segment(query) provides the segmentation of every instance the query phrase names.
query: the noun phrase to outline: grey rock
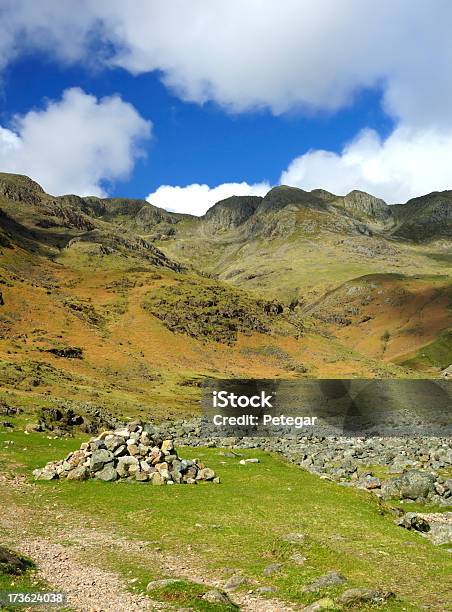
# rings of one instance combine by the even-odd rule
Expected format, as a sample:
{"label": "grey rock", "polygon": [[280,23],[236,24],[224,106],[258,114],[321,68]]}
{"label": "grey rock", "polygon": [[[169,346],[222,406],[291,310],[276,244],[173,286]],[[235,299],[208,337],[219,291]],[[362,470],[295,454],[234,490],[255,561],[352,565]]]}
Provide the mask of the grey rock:
{"label": "grey rock", "polygon": [[219,604],[223,605],[238,608],[230,599],[226,593],[217,589],[213,589],[206,592],[202,597],[202,599],[210,603],[215,604]]}
{"label": "grey rock", "polygon": [[208,468],[204,468],[200,470],[199,470],[196,477],[197,480],[203,480],[207,481],[212,480],[215,478],[215,473],[212,469]]}
{"label": "grey rock", "polygon": [[86,480],[89,476],[89,471],[86,466],[81,466],[79,465],[68,472],[67,477],[68,480],[74,480],[81,481]]}
{"label": "grey rock", "polygon": [[382,493],[384,498],[395,498],[416,500],[420,498],[425,499],[434,492],[435,479],[433,475],[427,472],[418,470],[411,470],[398,477],[387,481],[382,486]]}
{"label": "grey rock", "polygon": [[304,565],[304,564],[307,559],[305,556],[299,553],[296,553],[290,556],[290,560],[299,565]]}
{"label": "grey rock", "polygon": [[452,524],[440,523],[430,523],[430,529],[426,536],[434,545],[443,545],[452,543]]}
{"label": "grey rock", "polygon": [[41,469],[36,469],[32,472],[36,480],[51,480],[58,479],[58,475],[55,469],[51,469],[45,467]]}
{"label": "grey rock", "polygon": [[96,472],[102,469],[106,463],[112,462],[113,458],[113,454],[109,451],[104,448],[104,449],[95,450],[91,455],[90,464],[90,468],[92,472]]}
{"label": "grey rock", "polygon": [[411,530],[411,529],[422,532],[426,532],[430,531],[430,526],[426,520],[420,516],[413,512],[408,512],[403,515],[397,522],[398,525],[407,529]]}
{"label": "grey rock", "polygon": [[302,533],[290,533],[283,535],[281,538],[282,541],[287,542],[292,544],[296,544],[300,545],[305,543],[306,539],[306,535]]}
{"label": "grey rock", "polygon": [[149,480],[152,485],[164,485],[165,481],[162,475],[158,472],[155,472],[150,475]]}
{"label": "grey rock", "polygon": [[139,467],[138,459],[134,457],[128,456],[119,457],[117,464],[117,469],[119,477],[126,478],[130,475],[134,475],[138,471]]}
{"label": "grey rock", "polygon": [[394,593],[390,591],[385,591],[373,589],[361,588],[353,588],[345,591],[338,597],[336,598],[336,602],[341,605],[350,606],[354,606],[364,604],[380,604],[394,597]]}
{"label": "grey rock", "polygon": [[276,587],[272,586],[261,586],[256,589],[256,591],[257,593],[262,594],[266,594],[273,593],[277,592],[277,591]]}
{"label": "grey rock", "polygon": [[114,434],[107,435],[104,440],[106,448],[112,452],[114,452],[125,444],[125,439],[122,437],[118,436]]}
{"label": "grey rock", "polygon": [[112,462],[104,466],[102,470],[96,472],[95,478],[107,482],[111,482],[117,480],[118,476],[117,471],[114,466]]}
{"label": "grey rock", "polygon": [[321,590],[321,589],[339,585],[345,583],[346,579],[343,575],[336,571],[331,571],[320,577],[302,589],[306,592],[312,592]]}
{"label": "grey rock", "polygon": [[91,439],[89,443],[90,450],[93,452],[100,449],[105,449],[105,444],[104,440],[100,439]]}
{"label": "grey rock", "polygon": [[230,591],[234,590],[243,585],[247,583],[248,581],[245,577],[238,575],[232,575],[227,581],[224,585],[224,589],[228,591]]}
{"label": "grey rock", "polygon": [[282,569],[283,565],[282,563],[274,563],[265,567],[263,571],[263,575],[267,577],[271,576],[276,573],[280,571]]}

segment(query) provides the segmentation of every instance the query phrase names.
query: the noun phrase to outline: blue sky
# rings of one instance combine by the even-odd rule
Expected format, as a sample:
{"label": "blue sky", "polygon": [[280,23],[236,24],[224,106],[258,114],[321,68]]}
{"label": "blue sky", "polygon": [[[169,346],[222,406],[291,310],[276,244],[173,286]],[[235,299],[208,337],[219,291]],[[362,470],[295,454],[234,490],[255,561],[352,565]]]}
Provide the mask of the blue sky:
{"label": "blue sky", "polygon": [[73,193],[144,198],[166,208],[201,214],[219,198],[234,194],[261,193],[282,182],[308,189],[322,187],[339,194],[359,187],[393,203],[436,189],[452,188],[448,159],[452,154],[452,46],[447,26],[452,16],[451,4],[438,0],[432,9],[419,2],[381,3],[350,1],[340,6],[332,0],[285,0],[285,11],[276,0],[251,0],[245,5],[237,0],[226,3],[219,0],[165,3],[137,0],[131,6],[117,0],[106,2],[40,0],[0,0],[0,169],[28,174],[52,193]]}
{"label": "blue sky", "polygon": [[336,112],[319,111],[306,116],[296,111],[277,116],[266,110],[242,113],[231,113],[211,101],[201,105],[182,101],[170,93],[155,73],[134,76],[122,69],[94,70],[89,66],[63,67],[44,56],[19,58],[9,66],[4,78],[2,95],[1,124],[9,124],[16,113],[24,114],[34,107],[43,108],[46,98],[59,99],[63,90],[76,86],[99,98],[117,93],[126,101],[131,102],[143,118],[151,120],[154,126],[154,138],[146,145],[146,157],[138,161],[128,180],[113,182],[109,187],[109,193],[114,196],[143,198],[163,184],[185,185],[196,183],[215,185],[228,182],[258,183],[266,180],[273,184],[277,183],[282,169],[287,167],[293,158],[312,149],[326,149],[338,152],[361,128],[371,127],[384,137],[390,133],[393,122],[381,109],[381,94],[379,90],[357,91],[354,101],[346,108]]}

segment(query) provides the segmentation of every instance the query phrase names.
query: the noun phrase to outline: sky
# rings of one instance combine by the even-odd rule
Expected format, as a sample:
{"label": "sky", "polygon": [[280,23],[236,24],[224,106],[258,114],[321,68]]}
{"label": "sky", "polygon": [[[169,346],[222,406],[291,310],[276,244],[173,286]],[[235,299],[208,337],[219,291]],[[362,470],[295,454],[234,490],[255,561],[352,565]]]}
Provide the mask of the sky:
{"label": "sky", "polygon": [[115,0],[0,0],[0,171],[24,173],[40,183],[48,193],[142,198],[170,210],[201,215],[217,201],[231,195],[264,194],[274,185],[287,184],[309,190],[321,187],[340,195],[359,188],[395,204],[434,190],[452,189],[452,3],[447,0],[374,1],[370,0],[227,0],[136,0],[132,3]]}

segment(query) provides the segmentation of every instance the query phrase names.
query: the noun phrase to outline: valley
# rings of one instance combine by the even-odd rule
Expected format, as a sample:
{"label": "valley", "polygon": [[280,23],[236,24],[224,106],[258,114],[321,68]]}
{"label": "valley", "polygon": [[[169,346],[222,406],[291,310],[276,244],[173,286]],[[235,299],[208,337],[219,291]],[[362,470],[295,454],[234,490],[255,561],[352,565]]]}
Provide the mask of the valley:
{"label": "valley", "polygon": [[[411,217],[402,206],[391,207],[359,191],[339,200],[330,194],[282,187],[273,189],[265,198],[230,198],[213,206],[203,218],[167,212],[144,201],[50,196],[29,178],[4,174],[0,176],[0,331],[0,364],[3,393],[20,395],[21,402],[46,405],[54,398],[98,403],[112,411],[132,414],[150,411],[155,417],[196,412],[202,377],[292,378],[297,377],[436,377],[451,363],[451,290],[450,277],[451,193],[426,197],[424,207],[415,201]],[[425,227],[426,240],[404,238],[408,227]]]}

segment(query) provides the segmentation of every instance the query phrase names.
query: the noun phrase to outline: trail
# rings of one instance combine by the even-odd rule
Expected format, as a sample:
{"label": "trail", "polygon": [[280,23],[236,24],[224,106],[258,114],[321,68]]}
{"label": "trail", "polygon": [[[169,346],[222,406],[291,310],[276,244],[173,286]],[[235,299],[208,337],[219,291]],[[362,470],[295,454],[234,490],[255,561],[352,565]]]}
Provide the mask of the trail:
{"label": "trail", "polygon": [[[224,582],[201,567],[196,555],[189,550],[182,558],[160,552],[153,542],[131,539],[93,525],[93,518],[71,513],[70,509],[52,506],[40,509],[25,504],[20,506],[8,499],[8,489],[21,493],[24,501],[35,486],[19,478],[10,479],[0,476],[0,498],[3,502],[0,518],[0,531],[7,534],[7,545],[33,559],[37,566],[37,573],[52,589],[67,593],[67,606],[78,612],[129,612],[170,609],[165,603],[153,601],[150,597],[130,592],[127,581],[119,573],[99,567],[99,563],[106,553],[117,553],[135,561],[142,560],[143,564],[158,568],[161,574],[176,579],[186,579],[213,588],[222,589]],[[249,590],[229,593],[231,600],[244,612],[296,612],[304,607],[290,605],[278,599],[267,599],[254,592],[252,582]],[[46,525],[45,537],[37,537],[36,530],[36,521]]]}

